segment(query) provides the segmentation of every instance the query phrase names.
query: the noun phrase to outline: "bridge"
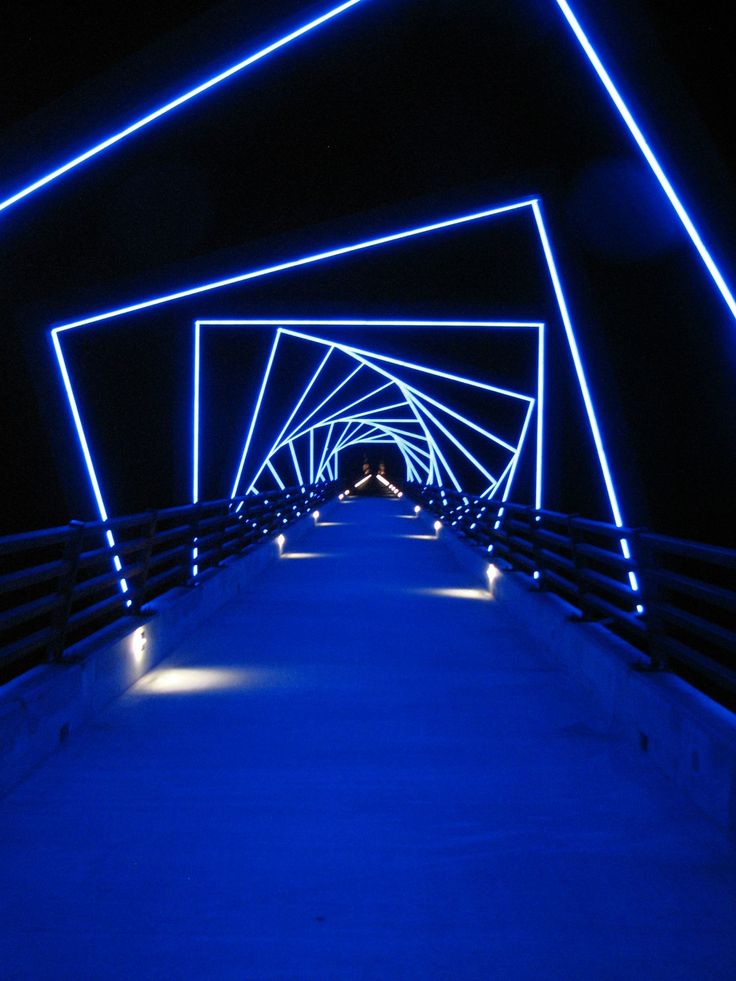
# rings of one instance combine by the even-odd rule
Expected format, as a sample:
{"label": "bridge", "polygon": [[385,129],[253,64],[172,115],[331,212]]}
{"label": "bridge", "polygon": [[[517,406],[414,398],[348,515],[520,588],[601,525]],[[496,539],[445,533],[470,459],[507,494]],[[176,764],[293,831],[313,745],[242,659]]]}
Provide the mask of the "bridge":
{"label": "bridge", "polygon": [[[25,669],[1,689],[3,803],[0,809],[4,977],[475,978],[731,978],[736,964],[736,864],[733,850],[736,732],[732,714],[677,677],[614,628],[593,622],[605,601],[591,564],[581,613],[553,590],[564,566],[551,547],[550,513],[527,525],[539,536],[535,549],[524,548],[521,507],[493,535],[493,558],[473,540],[481,513],[433,491],[370,473],[351,484],[288,489],[269,499],[199,505],[195,528],[191,508],[112,522],[128,590],[123,593],[99,524],[3,540],[3,557],[14,555],[16,587],[49,577],[49,548],[66,553],[66,625],[57,616],[45,633],[27,627],[13,649]],[[621,530],[592,523],[578,529],[578,566],[586,552],[582,530],[616,536]],[[609,584],[625,575],[616,545],[608,548]],[[55,660],[27,668],[33,644]],[[629,600],[618,627],[641,619]],[[72,587],[68,567],[72,539],[78,547]],[[537,576],[523,572],[524,556],[538,563]],[[465,514],[465,541],[452,525]],[[16,628],[29,609],[14,606]],[[605,551],[588,543],[588,559]],[[498,507],[485,522],[493,533]]]}
{"label": "bridge", "polygon": [[[664,73],[648,110],[632,74],[656,78],[657,49],[633,12],[576,9],[583,4],[383,4],[346,0],[331,6],[224,4],[178,26],[132,60],[26,121],[8,141],[0,210],[8,265],[3,317],[5,462],[0,557],[0,979],[34,979],[581,979],[693,981],[736,978],[736,556],[732,510],[734,406],[732,343],[736,307],[728,258],[729,192],[715,161],[687,159],[709,139]],[[44,22],[55,70],[34,75],[34,88],[83,55],[59,46],[53,19]],[[683,124],[679,147],[656,128],[653,111]],[[18,64],[46,63],[24,36]],[[697,175],[712,204],[679,186]]]}

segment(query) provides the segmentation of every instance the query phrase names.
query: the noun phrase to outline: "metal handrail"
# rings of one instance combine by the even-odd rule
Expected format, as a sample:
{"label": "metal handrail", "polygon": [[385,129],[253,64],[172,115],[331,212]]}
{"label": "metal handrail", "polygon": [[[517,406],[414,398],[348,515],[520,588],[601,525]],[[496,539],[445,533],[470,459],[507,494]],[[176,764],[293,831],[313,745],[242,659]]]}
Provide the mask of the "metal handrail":
{"label": "metal handrail", "polygon": [[208,571],[232,556],[241,555],[271,538],[338,492],[335,483],[293,487],[266,494],[204,502],[90,523],[74,522],[67,526],[0,538],[0,682],[9,680],[31,667],[49,660],[63,660],[70,646],[116,620],[140,614],[145,604],[175,586],[192,586]]}
{"label": "metal handrail", "polygon": [[652,670],[672,670],[730,707],[736,707],[736,592],[732,575],[736,567],[736,551],[654,534],[646,530],[630,528],[510,502],[491,501],[450,488],[441,488],[409,483],[404,486],[405,493],[439,517],[443,523],[492,560],[529,575],[537,589],[556,592],[578,609],[579,619],[598,621],[648,655]]}

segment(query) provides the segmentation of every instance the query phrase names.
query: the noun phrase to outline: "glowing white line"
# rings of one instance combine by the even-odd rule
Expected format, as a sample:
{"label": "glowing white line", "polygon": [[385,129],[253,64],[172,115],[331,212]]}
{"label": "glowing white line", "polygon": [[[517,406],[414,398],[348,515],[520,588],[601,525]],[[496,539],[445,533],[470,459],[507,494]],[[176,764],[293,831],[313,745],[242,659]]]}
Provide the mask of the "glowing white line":
{"label": "glowing white line", "polygon": [[596,416],[578,349],[571,321],[539,203],[535,201],[532,206],[548,268],[560,311],[568,343],[583,399],[585,408],[595,445],[615,524],[619,527],[623,525],[623,521]]}
{"label": "glowing white line", "polygon": [[342,4],[256,52],[243,60],[148,114],[127,127],[104,140],[19,191],[0,203],[0,211],[4,210],[78,166],[192,99],[323,24],[362,1],[360,0],[348,0]]}
{"label": "glowing white line", "polygon": [[534,203],[529,199],[442,221],[313,254],[273,265],[260,268],[215,281],[111,310],[60,325],[55,330],[64,331],[108,320],[155,306],[263,277],[279,272],[301,267],[328,259],[365,250],[381,245],[413,238],[425,234],[450,228],[529,207]]}
{"label": "glowing white line", "polygon": [[297,483],[301,485],[304,483],[298,461],[292,440],[288,444],[291,454],[293,462],[296,475]]}
{"label": "glowing white line", "polygon": [[431,420],[469,461],[479,470],[482,475],[494,485],[498,482],[482,465],[463,445],[436,417],[423,403],[421,398],[417,397],[415,400],[418,408]]}
{"label": "glowing white line", "polygon": [[272,474],[278,483],[279,489],[284,490],[286,485],[282,480],[279,475],[272,463],[270,459],[265,462]]}
{"label": "glowing white line", "polygon": [[200,324],[195,321],[194,340],[194,380],[193,403],[193,456],[192,479],[192,499],[195,504],[199,499],[199,425],[200,403]]}
{"label": "glowing white line", "polygon": [[[517,392],[461,376],[456,375],[437,369],[426,367],[389,356],[348,345],[333,342],[329,342],[345,353],[352,353],[400,367],[441,378],[468,386],[478,388],[512,398],[528,402],[530,397]],[[316,343],[329,343],[323,339],[286,328],[283,333]]]}
{"label": "glowing white line", "polygon": [[232,498],[236,496],[238,486],[241,479],[246,458],[256,423],[260,410],[269,376],[271,371],[278,343],[282,332],[278,329],[275,334],[274,339],[269,358],[257,399],[256,405],[248,431],[240,462],[232,488],[230,497]]}
{"label": "glowing white line", "polygon": [[537,451],[535,497],[535,507],[539,510],[542,506],[543,482],[543,451],[544,417],[545,343],[545,327],[541,325],[538,334],[538,359],[537,402]]}
{"label": "glowing white line", "polygon": [[415,404],[415,400],[409,392],[408,388],[401,385],[401,390],[414,409],[427,438],[428,446],[432,449],[431,462],[433,463],[436,473],[437,482],[441,485],[441,475],[436,462],[436,456],[440,459],[457,491],[462,491],[461,486],[454,473],[440,449],[438,444],[431,435],[424,421],[422,414]]}
{"label": "glowing white line", "polygon": [[671,204],[727,305],[733,317],[736,318],[736,300],[681,201],[621,95],[566,0],[555,0],[631,134]]}

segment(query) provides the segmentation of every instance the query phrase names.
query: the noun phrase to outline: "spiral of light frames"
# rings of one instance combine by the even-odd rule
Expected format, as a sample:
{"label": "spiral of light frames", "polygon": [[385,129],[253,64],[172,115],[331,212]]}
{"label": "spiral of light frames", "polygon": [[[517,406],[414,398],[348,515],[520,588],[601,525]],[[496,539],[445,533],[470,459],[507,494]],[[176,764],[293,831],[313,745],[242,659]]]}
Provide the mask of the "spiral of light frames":
{"label": "spiral of light frames", "polygon": [[[54,351],[77,437],[97,508],[103,521],[107,518],[105,498],[77,400],[74,384],[66,362],[63,346],[64,335],[71,331],[110,328],[116,320],[183,299],[320,263],[357,255],[364,251],[412,241],[426,235],[441,235],[449,230],[459,230],[474,223],[516,216],[531,215],[539,239],[583,403],[614,523],[621,528],[623,520],[597,417],[576,340],[572,322],[551,242],[539,199],[529,198],[393,232],[374,238],[356,241],[334,248],[260,267],[211,282],[183,288],[175,292],[134,302],[58,325],[51,330]],[[441,455],[429,439],[426,413],[417,402],[418,396],[407,389],[404,393],[406,400],[417,409],[415,416],[424,432],[430,459],[430,482],[435,482],[443,466]],[[276,327],[325,323],[320,321],[299,321],[270,321]],[[357,326],[381,323],[362,320],[343,320],[341,324]],[[382,356],[377,354],[371,368],[392,377],[378,363]],[[509,474],[513,479],[517,454],[509,464]],[[277,332],[269,364],[273,362],[279,337]],[[403,326],[422,325],[426,322],[403,321]],[[464,326],[465,322],[448,322],[443,327]],[[357,360],[362,357],[357,347],[352,350]],[[260,392],[265,390],[269,367]],[[538,427],[542,425],[542,411],[538,415]],[[246,435],[244,455],[250,444]],[[209,321],[201,320],[198,327],[204,327]],[[220,324],[244,322],[221,320]],[[541,455],[542,440],[538,440],[538,451]],[[195,405],[200,395],[195,387]],[[540,344],[545,343],[540,332]]]}
{"label": "spiral of light frames", "polygon": [[[534,504],[541,507],[543,482],[544,401],[543,324],[527,322],[475,321],[363,321],[360,326],[436,328],[461,326],[475,330],[537,333],[535,373],[538,391],[530,393],[516,391],[481,379],[461,376],[427,364],[421,364],[294,329],[300,322],[290,321],[291,327],[277,326],[267,321],[200,321],[195,324],[192,500],[199,499],[201,442],[199,414],[202,330],[219,327],[238,328],[276,327],[265,369],[246,430],[243,449],[231,487],[231,496],[259,493],[269,488],[337,479],[340,453],[357,444],[394,444],[405,462],[405,478],[427,484],[451,484],[461,490],[464,481],[448,458],[450,452],[463,463],[464,473],[473,472],[477,490],[492,499],[498,494],[508,495],[532,416],[537,412]],[[285,339],[325,352],[305,384],[296,387],[292,405],[265,455],[252,457],[253,438],[262,422],[261,415]],[[432,382],[450,383],[458,396],[454,401],[462,408],[462,390],[468,388],[517,404],[521,430],[510,441],[488,428],[484,412],[484,425],[431,393]],[[465,445],[469,434],[492,446],[506,458],[497,473],[491,472],[485,458]],[[319,391],[327,362],[341,371]],[[337,321],[323,321],[323,326],[347,326]]]}

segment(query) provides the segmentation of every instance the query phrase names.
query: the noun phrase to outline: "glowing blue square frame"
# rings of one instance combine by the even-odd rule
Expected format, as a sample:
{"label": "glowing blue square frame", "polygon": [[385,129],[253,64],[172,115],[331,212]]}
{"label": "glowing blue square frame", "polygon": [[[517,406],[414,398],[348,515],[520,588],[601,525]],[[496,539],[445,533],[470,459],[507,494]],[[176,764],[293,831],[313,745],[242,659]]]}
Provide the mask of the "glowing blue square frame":
{"label": "glowing blue square frame", "polygon": [[492,218],[515,213],[532,213],[564,329],[592,436],[614,523],[620,528],[624,524],[600,429],[579,352],[572,322],[543,215],[539,199],[531,198],[388,234],[372,239],[352,243],[328,250],[241,273],[224,279],[191,287],[174,293],[144,300],[57,326],[51,330],[52,341],[93,493],[101,520],[107,520],[108,513],[62,349],[61,339],[66,332],[103,323],[130,314],[182,299],[343,256]]}
{"label": "glowing blue square frame", "polygon": [[[306,23],[168,102],[158,107],[101,142],[94,145],[0,202],[0,213],[52,183],[74,169],[195,98],[209,91],[258,62],[328,23],[365,0],[348,0]],[[736,300],[723,275],[620,91],[567,0],[554,0],[640,152],[663,190],[681,224],[734,319],[736,319]]]}
{"label": "glowing blue square frame", "polygon": [[[387,356],[379,356],[384,362],[413,367],[430,374],[524,400],[530,405],[516,447],[506,446],[513,454],[509,466],[497,483],[496,489],[504,483],[503,502],[508,499],[525,439],[532,411],[536,409],[537,421],[535,480],[535,508],[541,508],[543,495],[544,395],[545,365],[545,326],[543,322],[501,321],[425,320],[266,319],[219,319],[215,320],[197,320],[194,325],[192,453],[192,500],[197,503],[199,496],[200,472],[200,408],[201,332],[203,327],[277,328],[245,439],[243,450],[231,492],[231,498],[236,495],[272,368],[279,337],[282,333],[318,343],[348,354],[371,355],[375,354],[347,344],[309,336],[290,329],[296,327],[365,328],[475,329],[494,330],[536,330],[538,335],[537,350],[537,393],[535,398],[508,391],[492,385],[455,376],[439,370],[409,364]],[[275,443],[284,436],[304,398],[324,365],[324,360],[313,376]],[[246,491],[252,493],[254,484],[270,459],[270,453]],[[294,460],[298,481],[302,483],[298,462]],[[393,439],[398,445],[403,441],[394,432]],[[462,449],[466,456],[471,457],[469,451]],[[392,434],[390,425],[385,432]]]}

